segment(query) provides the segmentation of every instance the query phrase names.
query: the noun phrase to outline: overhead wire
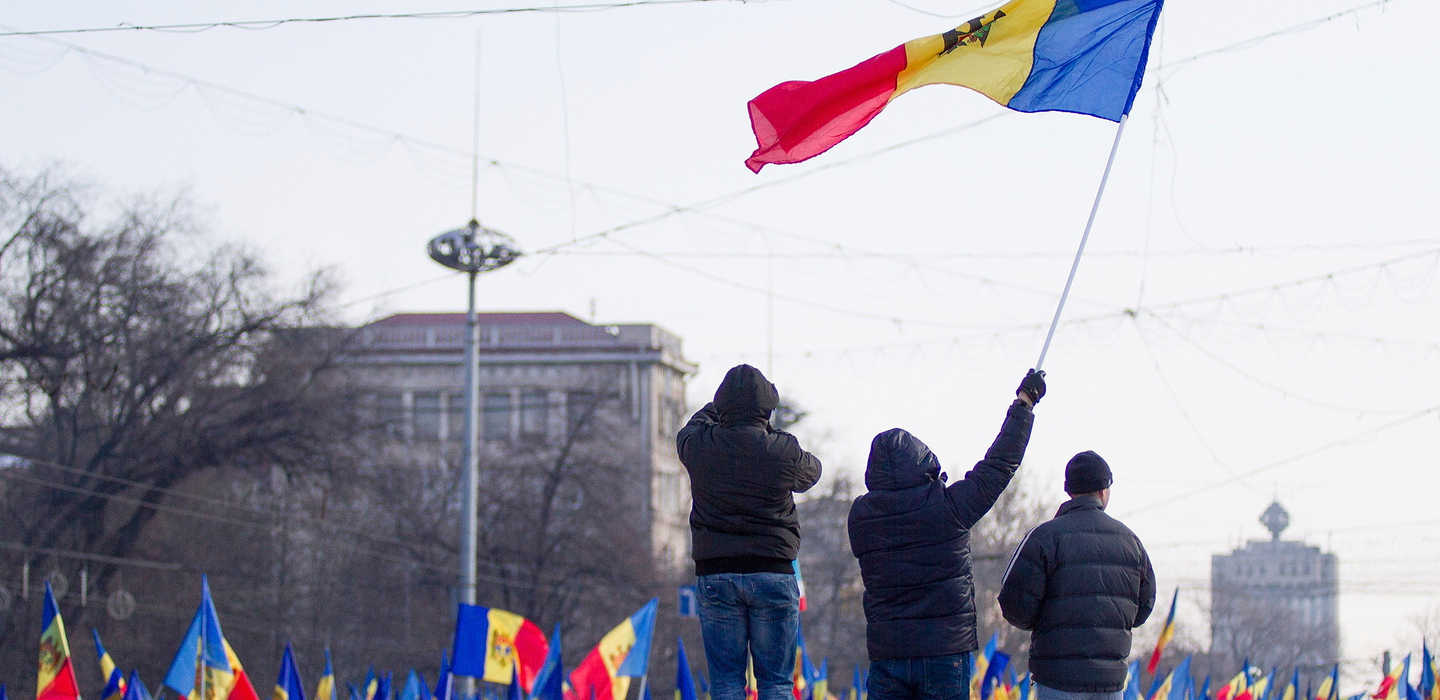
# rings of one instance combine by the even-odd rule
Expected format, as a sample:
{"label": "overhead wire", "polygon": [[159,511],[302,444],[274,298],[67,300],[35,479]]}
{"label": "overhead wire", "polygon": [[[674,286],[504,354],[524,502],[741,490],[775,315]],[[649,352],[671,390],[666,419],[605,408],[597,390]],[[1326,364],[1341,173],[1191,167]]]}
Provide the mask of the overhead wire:
{"label": "overhead wire", "polygon": [[460,19],[478,16],[529,13],[596,12],[623,8],[701,3],[736,2],[760,2],[765,0],[627,0],[629,1],[540,6],[381,14],[360,14],[314,17],[296,17],[279,19],[136,25],[125,23],[112,26],[35,30],[6,29],[0,36],[51,36],[55,35],[146,31],[181,33],[198,33],[218,28],[228,28],[252,30],[265,30],[291,24],[315,24],[362,20],[419,19]]}
{"label": "overhead wire", "polygon": [[1426,416],[1440,412],[1440,404],[1389,422],[1378,427],[1365,430],[1323,444],[1288,457],[1270,462],[1235,476],[1153,502],[1125,513],[1127,517],[1143,513],[1193,497],[1229,485],[1241,479],[1251,477],[1349,444],[1357,440],[1364,439],[1412,422]]}

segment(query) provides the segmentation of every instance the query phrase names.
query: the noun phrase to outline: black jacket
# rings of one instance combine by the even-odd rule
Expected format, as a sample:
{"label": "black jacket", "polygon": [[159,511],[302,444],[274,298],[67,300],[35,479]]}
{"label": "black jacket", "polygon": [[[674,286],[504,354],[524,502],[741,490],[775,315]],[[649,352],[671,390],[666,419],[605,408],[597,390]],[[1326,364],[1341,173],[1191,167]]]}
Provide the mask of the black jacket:
{"label": "black jacket", "polygon": [[778,391],[756,368],[743,364],[732,369],[716,391],[715,400],[696,413],[677,435],[677,451],[691,478],[692,508],[690,519],[697,573],[746,573],[756,571],[791,571],[789,562],[798,556],[800,529],[792,493],[807,491],[819,480],[822,468],[818,459],[802,449],[794,435],[769,427],[768,416],[778,403]]}
{"label": "black jacket", "polygon": [[925,444],[902,429],[891,429],[873,439],[864,480],[869,492],[857,498],[850,511],[848,527],[852,551],[859,559],[865,590],[863,602],[867,621],[867,645],[871,659],[910,658],[964,653],[978,649],[972,573],[969,552],[969,531],[991,507],[1009,483],[1023,457],[1034,419],[1030,409],[1017,403],[1009,408],[1001,431],[983,459],[963,479],[947,488],[938,460]]}
{"label": "black jacket", "polygon": [[1020,544],[1004,576],[999,600],[1005,619],[1020,629],[1033,631],[1028,664],[1037,682],[1058,690],[1074,692],[1116,692],[1125,688],[1126,662],[1131,650],[1131,630],[1145,622],[1153,610],[1156,595],[1153,567],[1141,542],[1129,528],[1105,513],[1098,497],[1084,496],[1071,499],[1060,507],[1055,518],[1034,528]]}

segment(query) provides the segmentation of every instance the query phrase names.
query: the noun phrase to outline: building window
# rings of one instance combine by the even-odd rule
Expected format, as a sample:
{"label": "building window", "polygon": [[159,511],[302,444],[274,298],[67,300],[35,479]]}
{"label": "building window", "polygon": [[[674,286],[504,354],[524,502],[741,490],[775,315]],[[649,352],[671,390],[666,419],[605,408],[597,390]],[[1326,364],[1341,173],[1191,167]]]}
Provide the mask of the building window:
{"label": "building window", "polygon": [[548,418],[548,393],[543,390],[526,390],[521,393],[521,423],[520,427],[522,435],[529,437],[537,437],[542,438],[546,435]]}
{"label": "building window", "polygon": [[416,439],[427,440],[438,440],[440,436],[441,422],[441,406],[439,393],[416,393],[413,397],[413,425]]}
{"label": "building window", "polygon": [[484,397],[484,436],[486,440],[500,441],[509,440],[511,435],[511,423],[512,401],[510,393],[487,393]]}
{"label": "building window", "polygon": [[588,439],[594,435],[594,425],[598,408],[599,395],[592,391],[567,391],[566,402],[567,428],[569,433],[577,439]]}
{"label": "building window", "polygon": [[377,396],[377,417],[380,424],[393,435],[402,435],[404,427],[404,418],[403,395],[398,393],[382,393]]}

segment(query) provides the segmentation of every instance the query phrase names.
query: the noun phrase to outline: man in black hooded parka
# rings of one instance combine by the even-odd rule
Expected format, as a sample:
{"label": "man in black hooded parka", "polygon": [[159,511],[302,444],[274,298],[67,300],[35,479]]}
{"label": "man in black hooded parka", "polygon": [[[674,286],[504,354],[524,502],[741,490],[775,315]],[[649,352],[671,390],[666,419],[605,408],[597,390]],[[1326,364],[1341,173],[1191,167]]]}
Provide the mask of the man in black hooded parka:
{"label": "man in black hooded parka", "polygon": [[1032,406],[1045,394],[1044,372],[1030,371],[1022,381],[998,435],[984,457],[962,480],[948,486],[938,460],[925,444],[906,431],[897,428],[879,434],[873,440],[864,477],[868,492],[855,500],[848,517],[852,551],[859,560],[865,590],[863,602],[867,621],[867,646],[871,661],[868,688],[870,700],[949,700],[969,697],[971,672],[969,653],[978,649],[973,583],[969,549],[969,530],[989,511],[1017,470],[1027,447],[1033,420]]}
{"label": "man in black hooded parka", "polygon": [[800,527],[792,494],[809,490],[821,477],[821,461],[801,448],[795,436],[771,426],[768,418],[779,402],[777,389],[757,368],[742,364],[729,370],[711,402],[694,415],[677,436],[677,451],[689,474],[692,491],[691,527],[703,641],[710,674],[712,700],[744,700],[747,658],[752,658],[760,700],[790,700],[792,696],[791,672],[799,629],[799,592],[793,564],[799,553]]}

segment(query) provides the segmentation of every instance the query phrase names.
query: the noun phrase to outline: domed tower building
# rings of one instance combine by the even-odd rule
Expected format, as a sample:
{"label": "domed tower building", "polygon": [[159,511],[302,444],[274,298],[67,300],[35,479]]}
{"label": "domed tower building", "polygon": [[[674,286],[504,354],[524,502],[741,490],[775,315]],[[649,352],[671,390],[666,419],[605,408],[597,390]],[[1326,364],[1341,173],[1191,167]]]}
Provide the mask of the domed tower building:
{"label": "domed tower building", "polygon": [[1212,556],[1211,603],[1212,657],[1234,669],[1248,658],[1252,665],[1266,669],[1299,667],[1302,676],[1319,678],[1340,658],[1338,562],[1336,555],[1301,541],[1281,539],[1290,522],[1288,512],[1277,502],[1272,502],[1259,519],[1271,533],[1270,540],[1252,540],[1228,554]]}

